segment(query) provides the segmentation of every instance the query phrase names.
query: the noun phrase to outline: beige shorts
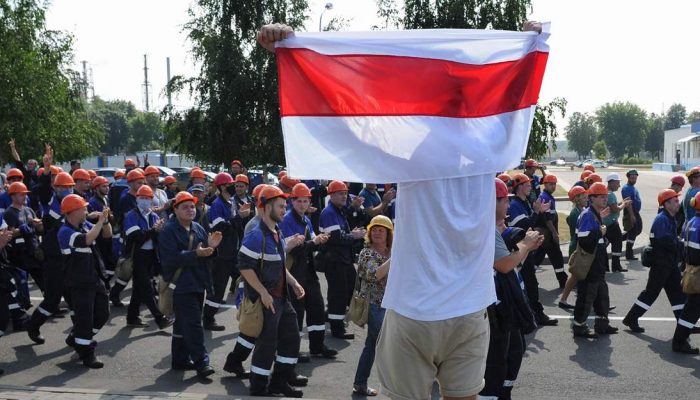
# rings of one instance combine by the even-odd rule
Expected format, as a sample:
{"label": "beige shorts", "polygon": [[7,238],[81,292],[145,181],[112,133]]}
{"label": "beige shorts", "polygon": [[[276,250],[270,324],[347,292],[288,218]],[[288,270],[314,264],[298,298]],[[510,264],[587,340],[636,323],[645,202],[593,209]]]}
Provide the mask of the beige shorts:
{"label": "beige shorts", "polygon": [[393,399],[429,399],[433,385],[436,379],[440,385],[442,396],[457,397],[464,397],[478,394],[484,386],[484,374],[489,341],[489,325],[485,310],[463,316],[441,321],[418,321],[407,318],[391,310],[387,310],[377,345],[376,362],[380,382],[386,395]]}

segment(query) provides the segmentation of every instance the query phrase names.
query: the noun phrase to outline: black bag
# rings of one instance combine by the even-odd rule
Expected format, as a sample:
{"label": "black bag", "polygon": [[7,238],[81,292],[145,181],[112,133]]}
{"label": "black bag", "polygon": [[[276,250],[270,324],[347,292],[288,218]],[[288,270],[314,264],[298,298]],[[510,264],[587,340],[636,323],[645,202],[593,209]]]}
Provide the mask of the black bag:
{"label": "black bag", "polygon": [[641,262],[644,267],[650,267],[652,262],[652,252],[653,250],[651,246],[645,246],[642,252],[641,257]]}

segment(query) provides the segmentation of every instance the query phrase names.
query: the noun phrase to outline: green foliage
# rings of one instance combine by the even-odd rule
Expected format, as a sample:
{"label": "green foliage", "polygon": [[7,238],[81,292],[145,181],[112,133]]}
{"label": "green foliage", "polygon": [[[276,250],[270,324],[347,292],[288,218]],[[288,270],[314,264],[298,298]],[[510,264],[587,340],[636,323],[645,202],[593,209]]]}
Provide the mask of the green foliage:
{"label": "green foliage", "polygon": [[645,159],[636,157],[626,157],[622,159],[621,164],[628,165],[648,165],[652,164],[652,160]]}
{"label": "green foliage", "polygon": [[646,112],[636,105],[628,102],[617,102],[613,103],[607,103],[599,108],[596,112],[596,117],[600,132],[600,139],[605,141],[610,152],[616,157],[621,157],[626,154],[630,156],[637,154],[642,150],[645,141],[648,128]]}
{"label": "green foliage", "polygon": [[131,102],[121,100],[105,101],[96,96],[89,106],[90,118],[102,128],[106,134],[106,140],[100,149],[101,153],[113,155],[118,154],[132,154],[138,151],[156,149],[163,149],[163,127],[159,115],[152,112],[144,112],[137,110]]}
{"label": "green foliage", "polygon": [[688,115],[686,119],[688,123],[696,122],[700,121],[700,111],[694,111],[689,114]]}
{"label": "green foliage", "polygon": [[[45,141],[51,143],[55,151],[56,161],[63,161],[95,154],[104,137],[97,125],[88,118],[84,100],[81,96],[84,87],[78,73],[69,68],[73,60],[72,46],[73,38],[65,32],[47,30],[45,24],[46,2],[33,0],[0,0],[0,143],[5,143],[13,136],[16,140],[17,149],[24,158],[34,158],[42,154]],[[3,158],[9,159],[8,146],[1,146]]]}
{"label": "green foliage", "polygon": [[687,111],[684,105],[677,103],[673,103],[669,108],[666,114],[664,129],[668,130],[680,128],[682,125],[686,123],[686,117]]}
{"label": "green foliage", "polygon": [[539,159],[545,156],[549,148],[555,151],[557,148],[555,141],[558,135],[557,127],[554,121],[555,116],[559,115],[562,119],[565,115],[567,102],[564,98],[555,98],[553,101],[545,105],[537,105],[526,152],[526,158]]}
{"label": "green foliage", "polygon": [[247,165],[262,163],[284,163],[284,158],[277,89],[277,72],[273,55],[255,43],[256,30],[267,22],[284,22],[297,30],[303,27],[308,6],[306,0],[241,1],[197,0],[189,11],[190,19],[184,28],[192,45],[191,54],[200,67],[199,74],[194,77],[175,76],[168,84],[173,94],[186,91],[194,95],[196,103],[192,109],[178,110],[166,107],[162,112],[165,122],[165,142],[168,147],[206,163],[227,165],[233,159],[239,159]]}
{"label": "green foliage", "polygon": [[647,121],[648,127],[648,131],[645,146],[645,150],[651,153],[655,159],[660,159],[660,153],[662,152],[664,144],[664,117],[652,113]]}
{"label": "green foliage", "polygon": [[603,141],[599,141],[593,144],[592,150],[597,158],[600,159],[606,159],[608,156],[608,150],[605,142]]}
{"label": "green foliage", "polygon": [[402,24],[398,7],[395,0],[376,0],[377,8],[377,15],[384,23],[384,25],[380,27],[378,26],[373,26],[372,29],[389,29],[390,27],[393,29],[399,29]]}
{"label": "green foliage", "polygon": [[526,19],[527,13],[532,9],[530,0],[404,0],[404,15],[402,19],[405,29],[457,28],[476,29],[520,30]]}
{"label": "green foliage", "polygon": [[577,152],[580,157],[587,156],[592,149],[598,137],[598,133],[594,118],[584,113],[575,112],[571,116],[565,130],[569,149]]}

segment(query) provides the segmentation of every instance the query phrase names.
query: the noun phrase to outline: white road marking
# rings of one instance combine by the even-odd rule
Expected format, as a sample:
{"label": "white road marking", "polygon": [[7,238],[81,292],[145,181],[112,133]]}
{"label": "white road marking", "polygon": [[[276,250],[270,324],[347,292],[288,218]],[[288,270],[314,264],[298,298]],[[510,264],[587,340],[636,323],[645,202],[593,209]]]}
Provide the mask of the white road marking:
{"label": "white road marking", "polygon": [[[676,319],[672,317],[641,317],[638,321],[661,322],[676,322]],[[573,320],[573,315],[549,315],[550,318],[554,319],[569,320]],[[618,316],[609,316],[608,319],[615,321],[620,321],[624,319],[624,317]],[[587,320],[593,320],[597,317],[593,316],[589,316]]]}

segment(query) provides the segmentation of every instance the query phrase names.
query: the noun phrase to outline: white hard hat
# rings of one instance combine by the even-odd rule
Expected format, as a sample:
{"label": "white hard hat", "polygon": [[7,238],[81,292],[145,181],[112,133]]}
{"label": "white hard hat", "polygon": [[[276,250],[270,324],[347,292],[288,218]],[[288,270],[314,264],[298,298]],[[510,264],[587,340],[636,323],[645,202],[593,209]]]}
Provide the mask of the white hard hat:
{"label": "white hard hat", "polygon": [[609,182],[615,180],[619,181],[621,180],[620,176],[616,173],[610,173],[609,175],[608,173],[607,180]]}

